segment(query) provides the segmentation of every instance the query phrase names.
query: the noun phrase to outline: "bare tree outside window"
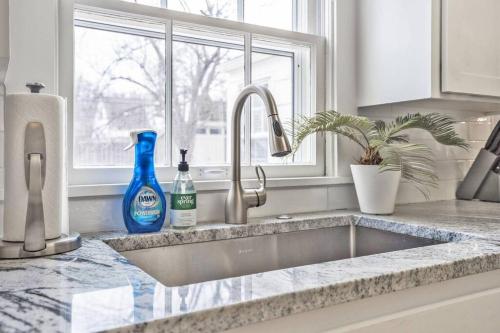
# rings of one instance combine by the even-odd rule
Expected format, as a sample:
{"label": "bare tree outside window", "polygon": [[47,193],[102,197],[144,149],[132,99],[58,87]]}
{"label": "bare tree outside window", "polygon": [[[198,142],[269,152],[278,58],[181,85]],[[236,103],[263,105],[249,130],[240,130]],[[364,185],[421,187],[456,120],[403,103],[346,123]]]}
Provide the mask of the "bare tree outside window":
{"label": "bare tree outside window", "polygon": [[[227,109],[231,107],[232,100],[228,100],[226,92],[228,83],[231,79],[228,72],[223,69],[228,63],[233,61],[241,64],[238,68],[240,79],[243,84],[243,51],[231,50],[220,47],[207,46],[181,42],[173,42],[173,63],[172,124],[174,153],[180,148],[188,148],[188,158],[194,164],[224,164],[228,162],[228,157],[226,153],[226,147],[228,140],[225,130],[227,121]],[[205,134],[195,133],[198,127],[216,128],[220,129],[219,134],[209,131]],[[174,162],[178,161],[178,155],[174,155]]]}
{"label": "bare tree outside window", "polygon": [[165,164],[166,159],[165,116],[165,64],[164,60],[165,40],[93,29],[79,27],[75,28],[75,82],[74,137],[75,165],[83,166],[107,165],[111,166],[132,165],[134,156],[123,150],[129,139],[129,130],[136,128],[152,128],[158,131],[157,163]]}

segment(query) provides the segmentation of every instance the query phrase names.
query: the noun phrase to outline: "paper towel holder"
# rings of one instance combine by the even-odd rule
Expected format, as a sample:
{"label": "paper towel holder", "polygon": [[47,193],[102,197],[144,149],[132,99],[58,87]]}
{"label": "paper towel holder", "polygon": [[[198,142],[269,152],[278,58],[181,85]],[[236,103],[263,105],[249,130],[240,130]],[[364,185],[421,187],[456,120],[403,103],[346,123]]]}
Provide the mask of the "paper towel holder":
{"label": "paper towel holder", "polygon": [[77,233],[72,233],[50,240],[45,240],[45,227],[43,207],[43,199],[42,190],[44,186],[45,180],[46,151],[44,129],[42,123],[38,122],[31,122],[27,124],[25,131],[24,154],[25,179],[28,190],[28,199],[25,226],[25,237],[24,242],[16,242],[0,241],[0,259],[8,259],[38,257],[62,253],[77,249],[81,246],[81,236]]}

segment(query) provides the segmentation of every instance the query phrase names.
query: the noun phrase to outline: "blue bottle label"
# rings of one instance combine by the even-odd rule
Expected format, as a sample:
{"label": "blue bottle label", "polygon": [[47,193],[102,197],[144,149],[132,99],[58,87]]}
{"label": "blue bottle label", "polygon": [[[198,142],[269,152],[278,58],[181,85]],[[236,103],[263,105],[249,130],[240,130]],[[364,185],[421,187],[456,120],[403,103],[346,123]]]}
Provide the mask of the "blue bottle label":
{"label": "blue bottle label", "polygon": [[159,195],[151,188],[147,186],[143,186],[138,192],[135,197],[130,207],[130,214],[135,221],[141,223],[151,223],[155,221],[160,218],[163,209],[161,200]]}

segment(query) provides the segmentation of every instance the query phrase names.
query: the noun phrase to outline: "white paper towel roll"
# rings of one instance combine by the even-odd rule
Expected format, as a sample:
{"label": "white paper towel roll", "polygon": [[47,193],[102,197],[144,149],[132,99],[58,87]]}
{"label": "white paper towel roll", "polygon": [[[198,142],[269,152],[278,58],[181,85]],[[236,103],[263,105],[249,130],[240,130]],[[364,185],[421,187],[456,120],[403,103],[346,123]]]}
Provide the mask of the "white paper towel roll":
{"label": "white paper towel roll", "polygon": [[66,155],[66,100],[58,96],[43,94],[12,94],[6,96],[5,121],[5,137],[4,141],[5,147],[5,178],[3,239],[7,241],[24,241],[24,236],[28,199],[28,189],[26,185],[24,170],[24,146],[26,125],[33,121],[43,123],[46,143],[46,174],[45,183],[42,191],[46,239],[58,238],[62,230],[67,231],[68,226]]}

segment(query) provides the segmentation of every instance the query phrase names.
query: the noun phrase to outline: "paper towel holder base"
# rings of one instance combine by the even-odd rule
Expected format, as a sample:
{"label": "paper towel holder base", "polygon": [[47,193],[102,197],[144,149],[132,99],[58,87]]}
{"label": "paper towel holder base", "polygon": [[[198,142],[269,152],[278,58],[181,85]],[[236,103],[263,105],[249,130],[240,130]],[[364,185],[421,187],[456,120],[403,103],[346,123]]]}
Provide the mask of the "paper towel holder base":
{"label": "paper towel holder base", "polygon": [[31,258],[52,255],[71,251],[81,247],[81,238],[79,234],[75,232],[73,232],[68,235],[63,234],[58,238],[46,241],[46,246],[43,250],[37,251],[26,251],[24,248],[24,242],[18,242],[0,241],[0,259],[8,259]]}

